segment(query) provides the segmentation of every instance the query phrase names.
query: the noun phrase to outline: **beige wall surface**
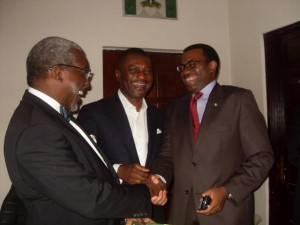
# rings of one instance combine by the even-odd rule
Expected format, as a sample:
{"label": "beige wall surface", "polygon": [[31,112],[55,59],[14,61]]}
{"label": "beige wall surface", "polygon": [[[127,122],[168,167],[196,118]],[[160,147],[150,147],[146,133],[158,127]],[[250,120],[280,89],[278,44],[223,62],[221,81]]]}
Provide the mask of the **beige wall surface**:
{"label": "beige wall surface", "polygon": [[[167,50],[181,50],[192,43],[206,43],[215,47],[219,54],[222,62],[221,72],[219,82],[223,84],[232,84],[251,89],[255,93],[260,109],[266,114],[263,49],[262,35],[266,32],[299,20],[300,2],[296,0],[177,0],[178,8],[178,20],[171,20],[140,18],[123,16],[122,1],[76,0],[0,0],[0,66],[1,70],[0,83],[0,143],[3,147],[5,133],[9,120],[23,93],[26,88],[26,70],[25,63],[28,52],[36,42],[47,36],[60,36],[74,41],[83,47],[90,61],[91,67],[95,75],[92,84],[93,88],[85,100],[84,104],[102,98],[102,50],[104,46],[149,48]],[[267,224],[267,194],[267,185],[263,185],[257,192],[256,211],[263,216],[263,224]],[[5,165],[3,154],[0,154],[0,203],[2,202],[10,186],[10,182]]]}

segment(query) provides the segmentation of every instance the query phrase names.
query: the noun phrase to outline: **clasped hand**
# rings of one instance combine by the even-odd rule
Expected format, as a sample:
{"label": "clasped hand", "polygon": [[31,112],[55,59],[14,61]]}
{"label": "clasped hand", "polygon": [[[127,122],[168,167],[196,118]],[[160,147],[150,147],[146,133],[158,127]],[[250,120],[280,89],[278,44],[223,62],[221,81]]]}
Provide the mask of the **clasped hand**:
{"label": "clasped hand", "polygon": [[140,184],[142,179],[148,178],[150,170],[147,168],[139,164],[135,163],[131,164],[124,164],[119,166],[117,173],[119,178],[129,184]]}
{"label": "clasped hand", "polygon": [[146,184],[149,189],[151,196],[151,200],[152,204],[159,205],[165,205],[167,201],[167,193],[166,186],[161,180],[158,176],[149,173],[150,171],[149,169],[139,164],[133,163],[135,164],[129,164],[121,165],[118,170],[117,173],[120,179],[124,181],[129,184]]}
{"label": "clasped hand", "polygon": [[141,183],[146,184],[150,191],[151,196],[151,200],[152,204],[157,205],[165,205],[168,199],[167,198],[167,193],[166,186],[157,175],[149,174],[148,178],[145,178],[145,179],[141,181]]}

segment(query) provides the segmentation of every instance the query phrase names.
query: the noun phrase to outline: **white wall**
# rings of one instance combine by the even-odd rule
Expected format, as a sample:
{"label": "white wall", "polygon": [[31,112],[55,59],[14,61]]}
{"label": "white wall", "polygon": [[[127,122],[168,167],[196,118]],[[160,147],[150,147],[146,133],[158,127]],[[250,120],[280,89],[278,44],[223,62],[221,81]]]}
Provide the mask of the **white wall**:
{"label": "white wall", "polygon": [[[96,100],[102,97],[102,46],[139,47],[162,49],[171,49],[180,50],[190,44],[198,42],[209,43],[217,48],[223,60],[222,81],[229,83],[230,77],[228,19],[227,1],[220,1],[202,0],[178,1],[178,20],[146,19],[147,18],[124,17],[122,10],[122,1],[76,0],[0,0],[0,66],[1,70],[0,109],[0,142],[3,147],[5,132],[10,118],[26,87],[26,72],[25,63],[28,52],[35,43],[46,36],[61,36],[73,40],[83,47],[90,61],[91,67],[96,74],[92,83],[93,89],[88,95],[84,103]],[[0,203],[9,189],[10,183],[4,161],[3,154],[0,154],[0,174],[1,178],[0,193]]]}
{"label": "white wall", "polygon": [[[60,36],[75,41],[85,49],[93,71],[96,75],[92,82],[93,88],[83,103],[94,101],[102,97],[102,46],[134,47],[181,50],[190,44],[202,42],[212,45],[219,52],[222,64],[219,82],[225,84],[235,84],[253,90],[262,111],[266,109],[264,98],[265,91],[264,86],[263,49],[261,37],[262,33],[298,20],[300,16],[299,12],[300,2],[295,0],[177,0],[178,6],[178,20],[168,20],[127,17],[122,16],[122,0],[108,0],[0,0],[0,66],[1,70],[0,83],[0,145],[3,146],[5,133],[10,118],[26,87],[26,73],[25,62],[28,52],[35,43],[46,36]],[[10,186],[10,182],[6,170],[3,154],[0,154],[0,203],[2,202]],[[259,198],[256,203],[256,208],[266,222],[267,194],[267,188],[263,187],[259,192]],[[272,11],[275,18],[269,18]]]}

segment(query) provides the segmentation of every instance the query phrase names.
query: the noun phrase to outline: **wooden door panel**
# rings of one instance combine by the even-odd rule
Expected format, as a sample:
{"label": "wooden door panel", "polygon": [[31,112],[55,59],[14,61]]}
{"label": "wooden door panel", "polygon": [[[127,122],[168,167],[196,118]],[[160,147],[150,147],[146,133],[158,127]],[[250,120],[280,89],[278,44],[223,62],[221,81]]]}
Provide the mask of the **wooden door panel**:
{"label": "wooden door panel", "polygon": [[115,76],[115,71],[117,60],[121,52],[122,51],[110,50],[103,50],[103,97],[109,96],[114,94],[119,88],[119,84]]}
{"label": "wooden door panel", "polygon": [[269,181],[270,187],[270,225],[290,225],[294,224],[293,213],[292,215],[295,191],[295,187],[297,176],[297,170],[287,161],[287,144],[289,136],[289,131],[294,113],[295,109],[300,103],[300,22],[271,32],[264,35],[266,60],[267,99],[268,105],[268,127],[270,138],[275,154],[275,163],[270,173],[270,177]]}

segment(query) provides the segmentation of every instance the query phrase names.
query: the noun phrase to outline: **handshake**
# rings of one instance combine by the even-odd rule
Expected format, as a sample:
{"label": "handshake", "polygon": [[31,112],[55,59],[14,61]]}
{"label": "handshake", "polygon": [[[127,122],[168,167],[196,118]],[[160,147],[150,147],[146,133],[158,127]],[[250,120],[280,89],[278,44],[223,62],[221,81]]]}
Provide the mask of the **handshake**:
{"label": "handshake", "polygon": [[149,169],[138,164],[125,164],[119,166],[117,173],[120,179],[124,181],[129,184],[145,184],[149,189],[151,196],[151,200],[152,204],[161,206],[165,205],[168,199],[167,198],[167,193],[166,186],[157,175],[151,174]]}
{"label": "handshake", "polygon": [[148,178],[142,179],[140,183],[147,185],[148,189],[149,188],[151,196],[151,200],[152,204],[156,205],[160,205],[162,206],[166,204],[167,200],[167,193],[166,186],[157,175],[150,174],[149,173]]}

